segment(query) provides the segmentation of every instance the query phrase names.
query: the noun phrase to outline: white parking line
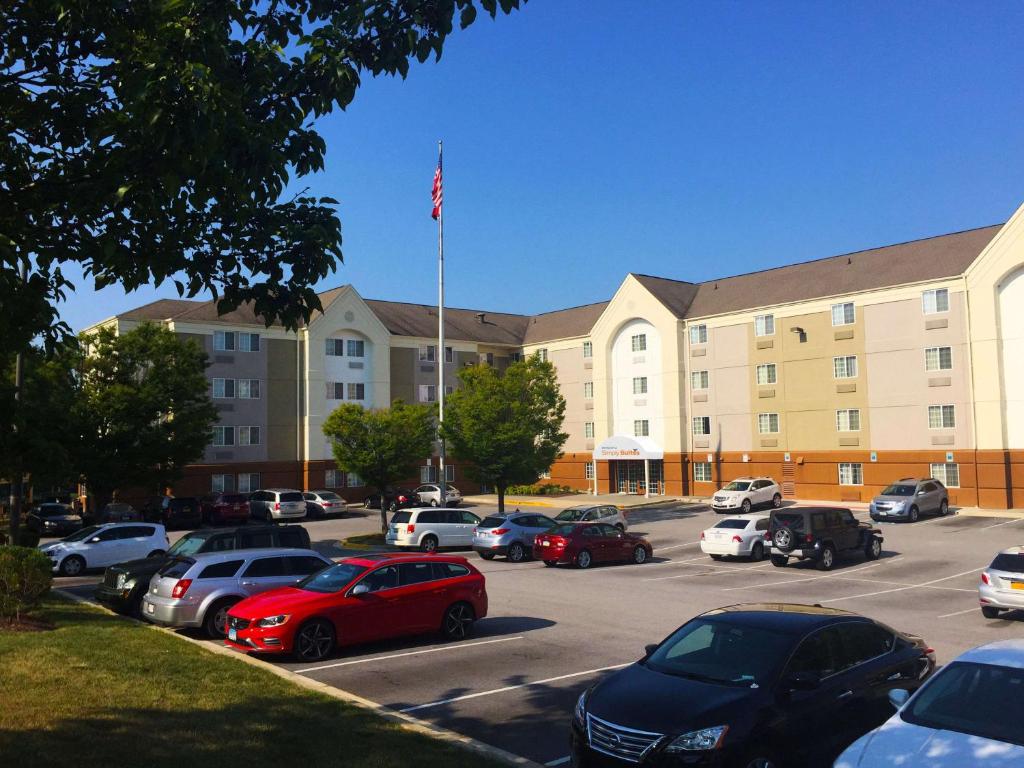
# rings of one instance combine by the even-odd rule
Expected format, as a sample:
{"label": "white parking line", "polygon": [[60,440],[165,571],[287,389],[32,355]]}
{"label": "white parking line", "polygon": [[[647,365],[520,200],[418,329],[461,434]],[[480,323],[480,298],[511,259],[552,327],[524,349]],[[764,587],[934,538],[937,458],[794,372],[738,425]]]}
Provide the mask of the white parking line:
{"label": "white parking line", "polygon": [[924,587],[943,581],[979,572],[986,569],[982,567],[926,582],[919,584],[907,585],[907,586],[873,592],[830,599],[825,599],[820,602],[828,602],[828,603],[875,596]]}
{"label": "white parking line", "polygon": [[[699,565],[695,564],[689,565],[689,567],[714,569],[731,571],[736,572],[745,572],[766,567],[769,563],[761,565],[747,567],[733,566],[726,566],[709,563]],[[663,577],[650,578],[642,579],[645,581],[656,581],[671,580],[691,577],[705,575],[700,573],[686,573],[678,575]]]}
{"label": "white parking line", "polygon": [[623,668],[634,662],[626,663],[588,670],[506,687],[459,696],[418,705],[402,709],[401,713],[408,713],[447,704],[531,687],[559,681]]}
{"label": "white parking line", "polygon": [[946,618],[965,614],[979,611],[978,605],[971,608],[964,610],[946,614],[938,616],[937,618]]}
{"label": "white parking line", "polygon": [[297,670],[293,670],[298,674],[304,674],[321,670],[371,662],[388,660],[405,657],[447,651],[455,651],[470,647],[492,644],[524,639],[524,635],[472,642],[461,644],[456,644],[383,656],[376,656],[340,662]]}
{"label": "white parking line", "polygon": [[673,545],[666,547],[659,547],[656,552],[662,552],[685,547],[697,545],[701,542],[699,540],[697,541],[684,543],[682,544]]}
{"label": "white parking line", "polygon": [[900,557],[894,557],[887,560],[873,563],[869,565],[863,566],[846,571],[836,571],[817,576],[805,578],[745,585],[736,587],[726,588],[722,591],[732,591],[755,588],[805,582],[810,582],[830,578],[839,578],[851,573],[856,573],[888,563],[898,560]]}
{"label": "white parking line", "polygon": [[1024,519],[1014,518],[1015,519],[1006,520],[995,524],[984,526],[980,530],[985,530],[1015,523],[1024,522]]}
{"label": "white parking line", "polygon": [[553,768],[567,763],[571,760],[571,756],[567,756],[560,758],[547,762],[544,765],[548,768]]}

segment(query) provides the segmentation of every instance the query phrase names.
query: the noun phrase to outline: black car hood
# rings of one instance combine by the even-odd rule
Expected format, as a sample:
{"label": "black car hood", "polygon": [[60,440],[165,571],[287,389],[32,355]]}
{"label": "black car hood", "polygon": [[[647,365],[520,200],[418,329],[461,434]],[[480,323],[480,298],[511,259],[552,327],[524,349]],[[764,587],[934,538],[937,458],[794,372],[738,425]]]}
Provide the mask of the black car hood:
{"label": "black car hood", "polygon": [[142,576],[147,575],[151,576],[156,573],[165,562],[167,558],[163,556],[139,559],[118,563],[110,567],[117,572],[123,572],[131,576]]}
{"label": "black car hood", "polygon": [[665,734],[678,734],[700,728],[732,723],[736,721],[740,709],[753,710],[753,701],[765,695],[761,689],[715,684],[656,672],[640,664],[633,664],[607,678],[596,686],[588,697],[586,706],[588,713],[614,724],[640,730]]}

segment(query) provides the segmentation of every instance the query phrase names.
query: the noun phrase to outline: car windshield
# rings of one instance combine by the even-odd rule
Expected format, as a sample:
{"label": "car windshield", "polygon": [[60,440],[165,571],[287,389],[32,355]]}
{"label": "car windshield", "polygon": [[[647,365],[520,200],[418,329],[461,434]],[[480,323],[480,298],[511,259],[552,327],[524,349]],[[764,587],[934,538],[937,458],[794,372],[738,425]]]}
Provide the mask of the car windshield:
{"label": "car windshield", "polygon": [[1021,728],[1019,708],[1012,705],[1013,700],[1019,702],[1024,685],[1024,669],[968,662],[954,662],[943,669],[917,694],[901,712],[901,718],[910,723],[937,730],[947,730],[990,739],[1024,745],[1024,732]]}
{"label": "car windshield", "polygon": [[479,523],[478,528],[491,529],[499,527],[505,522],[506,518],[495,516],[488,516]]}
{"label": "car windshield", "polygon": [[763,685],[773,677],[788,657],[793,641],[791,636],[756,627],[739,625],[724,621],[700,618],[690,621],[660,645],[643,663],[653,670],[665,674],[721,684],[749,686],[753,684]]}
{"label": "car windshield", "polygon": [[411,515],[411,513],[407,511],[398,511],[394,513],[391,519],[391,524],[404,524],[409,522]]}
{"label": "car windshield", "polygon": [[304,500],[302,494],[298,492],[291,492],[287,493],[280,493],[280,502],[301,502]]}
{"label": "car windshield", "polygon": [[902,484],[891,484],[883,490],[882,495],[889,496],[913,496],[915,492],[916,486],[914,485]]}
{"label": "car windshield", "polygon": [[167,551],[167,555],[172,557],[177,556],[184,556],[197,553],[207,541],[208,537],[201,534],[199,535],[187,535],[181,538],[172,545]]}
{"label": "car windshield", "polygon": [[748,524],[747,520],[733,518],[723,520],[716,524],[713,528],[728,529],[742,529],[746,528]]}
{"label": "car windshield", "polygon": [[52,517],[73,514],[69,508],[58,505],[45,505],[40,508],[39,514],[43,517]]}
{"label": "car windshield", "polygon": [[101,530],[102,526],[89,526],[79,530],[79,531],[62,539],[65,542],[75,542],[84,540]]}
{"label": "car windshield", "polygon": [[336,593],[342,590],[356,578],[366,571],[366,567],[349,563],[338,563],[311,575],[298,583],[296,587],[304,590],[322,593]]}
{"label": "car windshield", "polygon": [[555,520],[562,521],[574,521],[581,520],[586,513],[591,509],[587,507],[578,507],[576,508],[568,508],[559,513],[555,518]]}
{"label": "car windshield", "polygon": [[751,481],[732,481],[725,486],[722,490],[729,491],[744,491],[748,490],[751,484]]}
{"label": "car windshield", "polygon": [[454,493],[458,494],[459,493],[458,489],[451,485],[448,485],[447,488],[448,493]]}
{"label": "car windshield", "polygon": [[563,524],[556,526],[549,531],[551,535],[567,537],[573,535],[579,528],[573,524]]}
{"label": "car windshield", "polygon": [[996,556],[989,568],[996,570],[1017,573],[1024,573],[1024,553],[1017,554],[1009,553],[1004,553]]}

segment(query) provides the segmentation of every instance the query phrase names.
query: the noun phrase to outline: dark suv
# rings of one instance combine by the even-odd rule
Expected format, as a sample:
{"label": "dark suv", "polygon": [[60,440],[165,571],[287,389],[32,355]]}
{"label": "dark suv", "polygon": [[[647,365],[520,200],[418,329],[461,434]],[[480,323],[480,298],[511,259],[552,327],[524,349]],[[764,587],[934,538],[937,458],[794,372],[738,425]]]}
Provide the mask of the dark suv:
{"label": "dark suv", "polygon": [[194,497],[172,497],[165,496],[151,498],[143,508],[143,518],[148,522],[162,523],[169,530],[175,528],[184,529],[199,528],[202,524],[203,520],[200,500]]}
{"label": "dark suv", "polygon": [[174,543],[164,555],[120,563],[107,568],[102,582],[96,586],[94,595],[98,601],[118,611],[139,616],[142,599],[148,588],[151,579],[169,560],[201,553],[260,548],[287,548],[310,549],[310,537],[305,528],[299,525],[267,525],[251,524],[243,527],[195,531],[187,534]]}
{"label": "dark suv", "polygon": [[868,561],[880,557],[883,539],[879,530],[857,520],[849,509],[835,508],[792,508],[785,510],[773,510],[770,517],[768,535],[771,545],[771,563],[777,567],[785,567],[790,557],[814,560],[820,570],[832,570],[837,557],[852,552],[863,552]]}

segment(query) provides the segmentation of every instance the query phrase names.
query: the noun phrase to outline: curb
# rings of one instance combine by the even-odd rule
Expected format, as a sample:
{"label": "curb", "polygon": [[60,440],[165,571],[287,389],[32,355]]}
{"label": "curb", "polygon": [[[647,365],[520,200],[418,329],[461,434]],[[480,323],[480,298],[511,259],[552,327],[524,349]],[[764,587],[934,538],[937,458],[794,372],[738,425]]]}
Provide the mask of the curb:
{"label": "curb", "polygon": [[[227,657],[265,670],[302,688],[319,693],[369,711],[409,731],[441,740],[503,763],[520,768],[544,768],[540,764],[512,753],[407,714],[396,711],[347,691],[304,676],[223,646],[203,641],[180,634],[169,628],[162,627],[143,621],[138,621],[144,626],[193,644],[209,652]],[[122,619],[127,618],[107,608],[82,597],[59,588],[52,588],[52,592],[63,598]]]}
{"label": "curb", "polygon": [[979,508],[967,510],[960,509],[950,516],[958,517],[991,517],[1024,520],[1024,510],[1016,510],[984,509]]}

